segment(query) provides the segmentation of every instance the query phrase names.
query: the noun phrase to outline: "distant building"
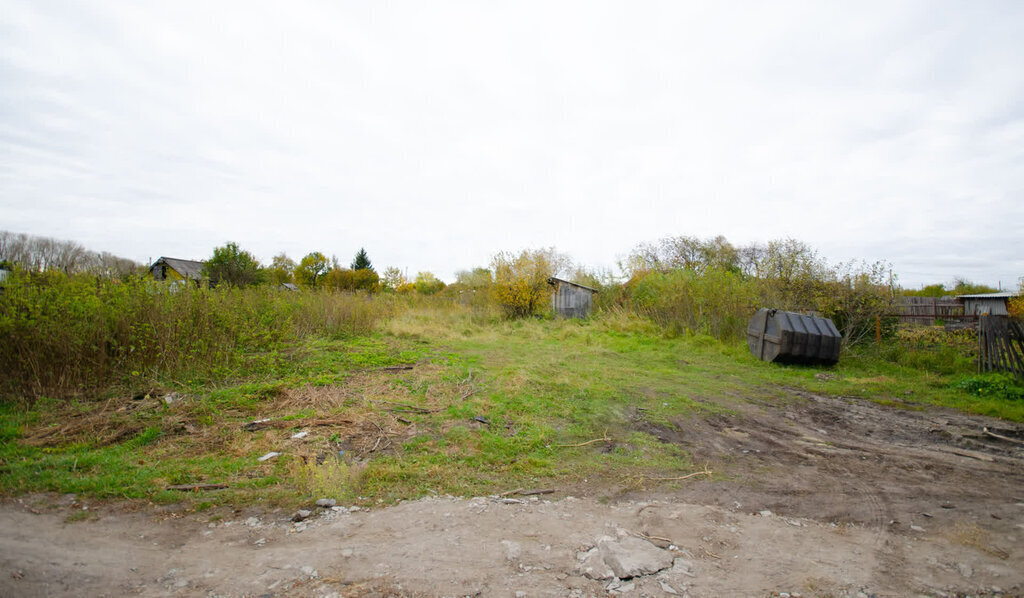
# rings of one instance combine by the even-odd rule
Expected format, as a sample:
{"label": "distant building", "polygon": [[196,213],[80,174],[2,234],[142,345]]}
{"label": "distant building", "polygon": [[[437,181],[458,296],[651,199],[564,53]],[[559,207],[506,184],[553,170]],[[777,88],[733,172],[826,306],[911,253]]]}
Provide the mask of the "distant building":
{"label": "distant building", "polygon": [[149,271],[154,280],[175,282],[180,281],[194,281],[198,286],[204,279],[202,273],[204,262],[165,257],[161,257],[150,266]]}
{"label": "distant building", "polygon": [[964,305],[964,315],[998,315],[1005,316],[1009,314],[1008,307],[1008,300],[1018,295],[1014,292],[1000,292],[998,293],[991,293],[960,295],[956,297],[956,300]]}
{"label": "distant building", "polygon": [[298,286],[293,283],[281,283],[278,288],[279,290],[298,291],[300,290]]}
{"label": "distant building", "polygon": [[550,277],[547,281],[554,289],[552,297],[552,306],[557,316],[564,317],[584,318],[589,316],[592,304],[592,297],[599,291],[589,287],[554,277]]}

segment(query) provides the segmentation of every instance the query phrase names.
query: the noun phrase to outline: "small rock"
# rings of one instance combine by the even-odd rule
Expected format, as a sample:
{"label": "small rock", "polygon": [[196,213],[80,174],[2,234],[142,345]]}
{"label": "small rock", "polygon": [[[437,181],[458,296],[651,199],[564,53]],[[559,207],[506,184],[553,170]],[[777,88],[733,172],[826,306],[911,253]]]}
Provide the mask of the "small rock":
{"label": "small rock", "polygon": [[353,556],[354,552],[354,550],[350,548],[346,548],[341,551],[341,556],[345,558],[349,558]]}
{"label": "small rock", "polygon": [[510,498],[504,498],[499,501],[505,504],[525,504],[524,501],[518,499]]}
{"label": "small rock", "polygon": [[969,564],[963,563],[958,563],[957,568],[962,576],[966,578],[971,578],[973,575],[973,568]]}
{"label": "small rock", "polygon": [[909,526],[912,531],[920,532],[922,533],[926,531],[924,528],[916,525],[911,525]]}
{"label": "small rock", "polygon": [[590,579],[599,580],[611,579],[615,577],[614,573],[608,565],[604,562],[599,548],[593,548],[588,551],[577,555],[577,559],[581,561],[577,568],[577,572]]}
{"label": "small rock", "polygon": [[317,578],[319,575],[317,570],[311,566],[303,566],[300,570],[305,576],[312,578]]}
{"label": "small rock", "polygon": [[693,564],[691,561],[681,558],[675,558],[673,561],[672,568],[686,575],[693,576]]}
{"label": "small rock", "polygon": [[361,507],[357,506],[352,506],[348,508],[349,513],[350,512],[358,512],[362,510]]}
{"label": "small rock", "polygon": [[762,517],[771,517],[773,513],[772,512],[772,511],[765,509],[767,510],[761,510],[758,514]]}
{"label": "small rock", "polygon": [[266,544],[268,539],[264,538],[260,538],[253,543],[258,546],[262,546]]}
{"label": "small rock", "polygon": [[343,506],[332,506],[334,507],[330,507],[332,511],[337,512],[349,513],[349,509]]}
{"label": "small rock", "polygon": [[295,522],[299,522],[303,521],[311,516],[312,512],[304,509],[300,509],[292,516],[291,521]]}
{"label": "small rock", "polygon": [[326,508],[334,507],[336,504],[336,500],[331,498],[320,498],[315,503],[316,506]]}
{"label": "small rock", "polygon": [[502,540],[501,543],[504,548],[506,561],[514,561],[519,559],[521,555],[521,547],[519,543],[508,540]]}
{"label": "small rock", "polygon": [[658,580],[659,585],[663,591],[669,594],[674,595],[678,595],[678,591],[677,591],[670,585],[664,580]]}
{"label": "small rock", "polygon": [[514,594],[515,598],[525,598],[528,594],[524,591],[516,591]]}
{"label": "small rock", "polygon": [[272,451],[265,454],[257,459],[257,461],[262,462],[275,458],[281,455],[281,453]]}
{"label": "small rock", "polygon": [[632,578],[657,572],[672,566],[673,560],[668,552],[655,546],[651,543],[636,537],[628,537],[617,541],[605,540],[599,541],[599,549],[604,561],[612,570],[618,578]]}
{"label": "small rock", "polygon": [[300,439],[304,438],[308,435],[308,431],[301,431],[294,434],[289,438],[294,439]]}
{"label": "small rock", "polygon": [[292,530],[292,531],[296,532],[300,532],[304,531],[307,527],[307,523],[303,521],[304,522],[298,522],[293,525]]}
{"label": "small rock", "polygon": [[245,525],[249,527],[258,527],[260,524],[260,520],[256,517],[250,517],[245,520]]}

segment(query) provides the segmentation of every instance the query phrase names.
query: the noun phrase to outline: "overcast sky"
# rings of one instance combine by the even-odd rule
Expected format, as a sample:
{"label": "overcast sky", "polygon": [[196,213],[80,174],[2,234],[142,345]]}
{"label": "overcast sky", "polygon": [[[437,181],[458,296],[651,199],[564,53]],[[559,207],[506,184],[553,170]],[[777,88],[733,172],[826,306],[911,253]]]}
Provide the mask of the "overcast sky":
{"label": "overcast sky", "polygon": [[264,261],[283,251],[296,260],[315,249],[346,263],[364,246],[375,266],[431,271],[450,281],[455,271],[485,264],[496,251],[553,246],[590,267],[611,267],[636,244],[670,235],[725,236],[736,245],[791,236],[809,243],[831,261],[888,259],[903,286],[952,281],[954,276],[1006,287],[1024,275],[1024,1],[868,2],[504,2],[104,1],[0,0],[0,229],[68,239],[143,262],[162,256],[202,259],[227,240],[235,241]]}

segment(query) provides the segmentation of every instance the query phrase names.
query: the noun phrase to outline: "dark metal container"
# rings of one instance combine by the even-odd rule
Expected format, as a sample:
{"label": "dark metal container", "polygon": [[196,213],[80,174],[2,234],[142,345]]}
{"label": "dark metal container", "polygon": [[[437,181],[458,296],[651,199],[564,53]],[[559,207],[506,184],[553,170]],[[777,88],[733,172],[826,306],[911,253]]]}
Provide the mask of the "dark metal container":
{"label": "dark metal container", "polygon": [[833,365],[838,362],[840,353],[841,335],[830,319],[767,308],[762,308],[751,318],[747,331],[748,344],[753,354],[761,360],[780,363],[811,364]]}

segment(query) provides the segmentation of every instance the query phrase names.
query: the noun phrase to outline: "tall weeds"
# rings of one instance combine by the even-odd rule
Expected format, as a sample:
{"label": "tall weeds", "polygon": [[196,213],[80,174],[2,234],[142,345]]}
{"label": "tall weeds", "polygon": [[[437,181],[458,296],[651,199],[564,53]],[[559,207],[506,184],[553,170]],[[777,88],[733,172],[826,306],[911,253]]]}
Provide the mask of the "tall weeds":
{"label": "tall weeds", "polygon": [[13,273],[0,293],[0,394],[24,403],[40,396],[70,397],[118,386],[134,387],[180,376],[210,380],[231,377],[245,367],[245,354],[271,351],[289,341],[310,335],[346,336],[369,333],[392,309],[370,297],[323,292],[291,293],[266,287],[251,289],[173,287],[147,280],[115,281],[83,275]]}

